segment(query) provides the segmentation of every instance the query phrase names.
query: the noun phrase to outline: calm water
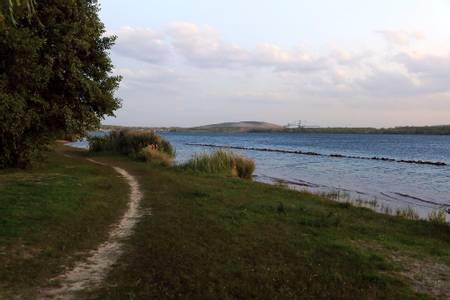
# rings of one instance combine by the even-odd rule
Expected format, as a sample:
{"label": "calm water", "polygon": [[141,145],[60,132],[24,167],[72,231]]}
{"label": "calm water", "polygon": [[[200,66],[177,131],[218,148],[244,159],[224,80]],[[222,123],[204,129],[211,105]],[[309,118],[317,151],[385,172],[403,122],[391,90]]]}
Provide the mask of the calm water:
{"label": "calm water", "polygon": [[[256,180],[267,182],[284,180],[292,183],[299,188],[317,192],[330,192],[343,191],[354,199],[371,200],[376,199],[380,206],[387,206],[394,210],[399,207],[413,206],[422,216],[426,216],[433,209],[450,207],[450,166],[421,165],[395,162],[326,157],[274,152],[264,152],[244,150],[232,150],[254,159],[256,163]],[[314,134],[228,133],[161,133],[176,147],[178,163],[185,161],[195,154],[213,150],[207,147],[186,145],[190,143],[197,143],[245,147],[308,151],[324,154],[339,154],[347,156],[380,157],[408,160],[439,161],[450,165],[450,136],[400,135]]]}

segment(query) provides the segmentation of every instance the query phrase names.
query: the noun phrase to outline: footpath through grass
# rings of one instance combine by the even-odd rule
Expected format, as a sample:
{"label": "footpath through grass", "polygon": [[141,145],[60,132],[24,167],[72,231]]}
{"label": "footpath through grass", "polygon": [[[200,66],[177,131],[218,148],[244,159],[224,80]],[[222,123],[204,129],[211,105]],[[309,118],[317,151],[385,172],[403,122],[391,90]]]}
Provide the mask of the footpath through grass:
{"label": "footpath through grass", "polygon": [[[435,297],[446,297],[442,290],[432,291],[433,286],[420,286],[421,278],[414,278],[411,264],[418,263],[432,271],[435,265],[438,273],[450,269],[450,230],[448,226],[434,225],[424,221],[411,221],[375,213],[367,209],[334,202],[309,194],[224,176],[207,175],[135,162],[123,157],[99,155],[96,159],[120,166],[138,178],[144,193],[143,210],[151,209],[151,214],[142,218],[123,256],[100,290],[88,295],[91,299],[232,299],[405,299],[427,298],[424,292],[433,292]],[[429,274],[418,272],[418,276],[436,276],[444,286],[449,282],[449,274]]]}
{"label": "footpath through grass", "polygon": [[[167,168],[110,155],[96,155],[94,159],[123,168],[137,178],[144,194],[141,210],[144,214],[125,248],[125,252],[100,289],[85,295],[87,299],[249,299],[427,299],[426,293],[445,300],[450,284],[450,227],[421,221],[411,221],[375,213],[369,210],[327,200],[321,197],[277,187],[224,176],[201,174],[175,168]],[[48,156],[48,160],[31,171],[0,171],[0,298],[34,299],[37,287],[45,285],[49,279],[60,273],[62,265],[69,267],[82,256],[83,250],[95,249],[105,239],[110,225],[119,219],[126,206],[128,186],[111,168],[94,164],[84,160],[89,154],[60,147]]]}
{"label": "footpath through grass", "polygon": [[49,279],[60,273],[63,266],[69,266],[82,257],[83,251],[92,249],[106,239],[110,226],[118,220],[126,208],[128,197],[128,185],[111,168],[94,164],[79,157],[68,157],[63,154],[78,155],[76,151],[59,146],[56,151],[48,154],[46,159],[30,170],[0,170],[0,299],[35,299],[37,288],[46,284]]}

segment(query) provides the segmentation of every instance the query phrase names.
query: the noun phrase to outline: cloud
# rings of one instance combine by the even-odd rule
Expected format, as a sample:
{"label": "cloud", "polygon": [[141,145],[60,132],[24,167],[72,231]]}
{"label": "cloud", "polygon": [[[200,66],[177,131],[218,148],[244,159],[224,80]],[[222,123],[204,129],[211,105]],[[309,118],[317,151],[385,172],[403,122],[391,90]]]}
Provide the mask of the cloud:
{"label": "cloud", "polygon": [[119,36],[113,51],[123,56],[133,58],[148,63],[156,63],[158,64],[166,62],[171,56],[171,49],[169,44],[165,40],[164,35],[159,32],[145,28],[122,27],[118,30],[110,33]]}
{"label": "cloud", "polygon": [[421,32],[417,31],[413,31],[411,32],[407,31],[393,30],[379,30],[375,32],[380,35],[389,43],[395,45],[401,45],[399,46],[407,45],[414,41],[423,40],[425,39],[425,34]]}
{"label": "cloud", "polygon": [[450,93],[450,54],[445,55],[423,54],[402,52],[393,57],[395,61],[400,64],[411,74],[418,78],[422,84],[424,93]]}
{"label": "cloud", "polygon": [[300,47],[289,49],[284,49],[273,44],[267,43],[258,45],[252,49],[247,49],[233,43],[224,41],[218,32],[209,26],[202,27],[189,23],[177,22],[159,30],[144,28],[123,27],[113,33],[118,36],[117,45],[112,49],[119,55],[148,63],[159,64],[174,63],[178,61],[201,68],[222,68],[226,69],[251,67],[258,68],[271,68],[278,71],[283,71],[313,72],[325,68],[327,63],[326,59],[308,52]]}
{"label": "cloud", "polygon": [[446,55],[440,55],[426,54],[414,52],[401,52],[394,57],[395,61],[403,65],[410,72],[421,76],[432,77],[443,77],[450,78],[450,53]]}
{"label": "cloud", "polygon": [[377,31],[390,43],[399,47],[388,47],[384,49],[347,49],[332,47],[315,51],[302,46],[284,48],[272,43],[262,43],[249,48],[227,41],[212,27],[183,22],[179,22],[157,29],[124,27],[114,32],[118,37],[118,44],[112,49],[117,55],[150,65],[140,65],[134,68],[126,64],[116,71],[124,76],[124,86],[132,89],[136,87],[149,91],[156,91],[165,95],[178,95],[182,98],[215,99],[241,99],[248,98],[250,102],[264,101],[268,103],[282,102],[287,98],[290,102],[307,100],[328,101],[367,101],[381,98],[414,100],[429,99],[439,95],[448,100],[450,93],[450,52],[434,51],[430,48],[425,52],[418,44],[428,42],[420,32],[384,30]]}
{"label": "cloud", "polygon": [[420,83],[413,77],[409,74],[398,70],[393,70],[377,68],[374,68],[370,74],[367,77],[359,79],[356,82],[357,87],[361,88],[364,93],[374,96],[386,96],[390,97],[415,95],[420,93],[421,87]]}
{"label": "cloud", "polygon": [[172,46],[177,54],[189,63],[201,67],[231,67],[240,65],[249,58],[249,53],[245,50],[237,45],[223,41],[218,32],[208,26],[201,28],[195,24],[187,23],[173,23],[165,31],[170,38]]}
{"label": "cloud", "polygon": [[279,71],[283,71],[312,72],[321,70],[325,68],[327,63],[326,59],[307,52],[300,47],[288,50],[283,49],[273,44],[261,44],[256,47],[252,54],[252,58],[247,64],[253,66],[261,66],[272,67]]}

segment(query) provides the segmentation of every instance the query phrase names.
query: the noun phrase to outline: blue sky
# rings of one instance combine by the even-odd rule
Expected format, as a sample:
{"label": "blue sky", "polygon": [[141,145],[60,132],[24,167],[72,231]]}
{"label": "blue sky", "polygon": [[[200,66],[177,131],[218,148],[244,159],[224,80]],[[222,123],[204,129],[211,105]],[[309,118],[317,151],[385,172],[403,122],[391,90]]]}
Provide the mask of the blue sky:
{"label": "blue sky", "polygon": [[420,125],[450,123],[450,18],[450,1],[345,1],[241,0],[215,1],[197,0],[183,1],[105,0],[101,2],[101,17],[109,32],[118,36],[117,44],[111,52],[116,71],[125,78],[118,94],[123,100],[123,108],[117,113],[117,117],[104,120],[108,124],[163,126],[189,126],[221,121],[262,120],[283,124],[300,118],[312,125],[331,126],[386,126],[416,124]]}

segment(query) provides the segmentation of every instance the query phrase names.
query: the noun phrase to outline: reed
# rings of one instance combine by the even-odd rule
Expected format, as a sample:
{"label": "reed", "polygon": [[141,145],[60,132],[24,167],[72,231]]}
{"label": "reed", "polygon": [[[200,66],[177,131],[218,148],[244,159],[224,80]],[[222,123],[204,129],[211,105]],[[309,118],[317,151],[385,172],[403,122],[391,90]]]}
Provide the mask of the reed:
{"label": "reed", "polygon": [[408,206],[407,208],[400,209],[400,208],[396,210],[396,214],[399,218],[400,217],[411,220],[417,220],[420,218],[418,214],[415,209]]}
{"label": "reed", "polygon": [[445,225],[446,223],[446,213],[444,210],[440,209],[441,210],[435,210],[428,214],[428,221],[434,224]]}
{"label": "reed", "polygon": [[136,157],[140,160],[147,162],[159,164],[168,167],[168,166],[172,166],[173,162],[173,157],[170,155],[157,149],[157,148],[152,145],[149,145],[141,150]]}
{"label": "reed", "polygon": [[183,165],[184,168],[207,173],[215,173],[224,174],[232,176],[235,176],[246,179],[251,179],[255,169],[255,165],[254,161],[229,151],[219,150],[209,154],[196,155]]}

